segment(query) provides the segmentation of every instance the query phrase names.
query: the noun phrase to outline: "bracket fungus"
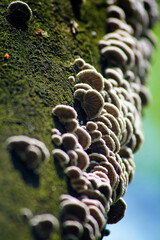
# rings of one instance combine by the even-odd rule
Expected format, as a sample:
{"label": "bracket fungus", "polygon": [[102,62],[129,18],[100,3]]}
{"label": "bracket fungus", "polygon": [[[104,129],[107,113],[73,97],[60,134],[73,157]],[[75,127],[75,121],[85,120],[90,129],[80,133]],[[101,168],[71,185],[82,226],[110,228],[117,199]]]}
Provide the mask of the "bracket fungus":
{"label": "bracket fungus", "polygon": [[[78,146],[74,149],[66,152],[69,159],[75,159],[66,167],[65,172],[69,180],[71,187],[75,190],[74,194],[75,198],[68,196],[60,203],[62,218],[61,223],[66,233],[66,239],[78,239],[78,235],[82,239],[99,239],[104,228],[106,222],[111,224],[119,221],[125,215],[126,205],[122,198],[126,191],[128,185],[134,177],[135,165],[133,159],[133,155],[139,148],[143,140],[143,135],[141,127],[141,115],[142,109],[149,101],[148,92],[146,86],[146,75],[149,68],[149,64],[155,44],[150,29],[157,20],[157,12],[154,8],[156,3],[152,4],[150,0],[139,1],[136,6],[135,1],[107,0],[107,33],[99,43],[102,64],[104,76],[97,72],[95,68],[86,62],[81,58],[76,59],[74,63],[80,70],[75,77],[75,85],[74,98],[78,100],[86,114],[86,124],[83,125],[78,122],[77,113],[69,113],[65,118],[58,110],[63,108],[62,105],[54,108],[53,114],[57,116],[62,123],[67,122],[71,119],[76,119],[78,123],[75,131],[73,133],[78,142]],[[84,214],[83,206],[87,210],[87,214]],[[82,213],[79,217],[79,213],[81,207]],[[77,224],[77,219],[81,224]],[[73,234],[75,228],[76,235]]]}

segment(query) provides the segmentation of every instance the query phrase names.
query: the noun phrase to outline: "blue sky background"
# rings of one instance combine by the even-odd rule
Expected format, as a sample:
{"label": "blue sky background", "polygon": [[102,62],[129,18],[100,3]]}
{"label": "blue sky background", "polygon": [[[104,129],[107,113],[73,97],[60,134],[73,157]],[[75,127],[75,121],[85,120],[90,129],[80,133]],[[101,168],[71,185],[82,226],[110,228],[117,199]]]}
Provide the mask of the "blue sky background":
{"label": "blue sky background", "polygon": [[152,66],[149,76],[149,85],[152,96],[152,101],[149,107],[145,109],[145,114],[143,122],[143,127],[145,138],[143,145],[139,152],[135,154],[135,158],[136,168],[135,176],[132,182],[128,187],[127,191],[124,198],[127,204],[127,208],[125,217],[118,223],[113,225],[108,225],[107,227],[111,232],[110,236],[102,239],[105,240],[160,240],[160,171],[160,23],[155,27],[155,32],[157,36],[157,48],[154,55],[153,59]]}

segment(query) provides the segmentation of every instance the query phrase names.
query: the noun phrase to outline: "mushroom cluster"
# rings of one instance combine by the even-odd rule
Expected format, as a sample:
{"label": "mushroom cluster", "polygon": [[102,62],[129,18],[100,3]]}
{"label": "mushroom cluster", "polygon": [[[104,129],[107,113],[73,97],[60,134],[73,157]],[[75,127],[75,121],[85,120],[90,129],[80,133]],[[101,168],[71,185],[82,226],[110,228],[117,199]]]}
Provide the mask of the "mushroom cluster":
{"label": "mushroom cluster", "polygon": [[85,114],[86,124],[82,125],[81,121],[78,120],[78,114],[73,107],[61,104],[53,108],[52,114],[57,117],[66,131],[62,133],[56,128],[52,129],[52,141],[55,147],[52,152],[54,158],[58,160],[63,166],[67,181],[72,191],[70,194],[61,196],[60,205],[60,222],[63,239],[99,239],[106,223],[116,223],[124,216],[126,208],[126,204],[122,198],[126,191],[128,185],[133,178],[135,169],[134,159],[133,155],[140,147],[143,141],[143,136],[141,119],[143,107],[148,103],[150,96],[146,85],[147,81],[146,78],[155,44],[155,39],[150,29],[151,29],[157,20],[158,16],[157,8],[154,1],[146,0],[135,2],[137,1],[107,0],[107,33],[99,43],[103,71],[103,75],[99,73],[93,66],[87,63],[81,58],[75,59],[75,64],[80,70],[76,77],[70,77],[69,80],[75,83],[74,98],[79,101],[82,108]]}
{"label": "mushroom cluster", "polygon": [[28,137],[29,136],[19,135],[17,136],[12,136],[7,139],[7,149],[10,153],[12,157],[19,160],[24,163],[27,168],[34,171],[35,172],[37,172],[40,167],[49,159],[50,155],[49,151],[44,143],[36,139]]}
{"label": "mushroom cluster", "polygon": [[[53,157],[62,167],[68,184],[69,194],[62,194],[60,198],[60,222],[51,214],[44,214],[33,216],[32,212],[28,209],[23,209],[23,216],[28,220],[35,238],[44,240],[49,239],[51,232],[59,228],[60,223],[61,236],[63,240],[96,240],[100,239],[106,223],[112,224],[118,222],[125,214],[126,204],[122,198],[126,191],[128,185],[132,180],[134,175],[135,167],[133,154],[139,149],[143,141],[143,136],[141,119],[143,107],[149,102],[150,96],[146,86],[147,82],[146,78],[155,44],[155,39],[150,29],[154,26],[158,18],[158,13],[155,1],[151,0],[143,0],[139,1],[129,0],[107,0],[107,31],[105,36],[99,42],[103,75],[96,70],[93,66],[87,63],[81,58],[77,58],[74,63],[79,69],[76,77],[70,76],[68,80],[75,86],[74,99],[80,103],[81,109],[84,114],[85,122],[81,121],[75,108],[62,104],[55,106],[52,111],[53,116],[57,117],[59,121],[63,126],[64,131],[62,132],[57,128],[51,129],[51,137],[54,148],[52,152]],[[49,158],[50,154],[44,143],[40,142],[39,140],[20,135],[7,138],[7,148],[13,158],[17,159],[24,163],[27,168],[36,172],[43,163]],[[23,21],[26,22],[31,18],[32,13],[28,5],[20,1],[17,1],[10,4],[8,8],[9,15],[15,22],[24,17]]]}

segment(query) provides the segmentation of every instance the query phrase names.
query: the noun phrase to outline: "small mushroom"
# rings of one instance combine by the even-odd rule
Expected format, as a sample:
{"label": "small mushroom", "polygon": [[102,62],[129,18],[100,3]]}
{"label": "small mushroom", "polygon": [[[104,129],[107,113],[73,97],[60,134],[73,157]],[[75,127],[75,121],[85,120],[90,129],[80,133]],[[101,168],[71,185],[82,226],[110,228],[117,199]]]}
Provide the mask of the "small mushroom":
{"label": "small mushroom", "polygon": [[121,85],[123,81],[123,79],[120,73],[114,69],[110,68],[107,68],[105,72],[106,79],[107,78],[111,78],[117,81],[118,85]]}
{"label": "small mushroom", "polygon": [[83,103],[84,95],[86,94],[87,90],[81,89],[77,89],[74,93],[74,98],[78,100],[82,103]]}
{"label": "small mushroom", "polygon": [[82,170],[85,171],[89,165],[89,158],[88,154],[84,151],[80,149],[76,149],[76,152],[78,156],[77,162],[77,166]]}
{"label": "small mushroom", "polygon": [[36,215],[30,219],[29,223],[32,228],[32,229],[34,233],[38,239],[44,239],[42,240],[48,239],[51,233],[57,231],[59,228],[59,222],[55,216],[51,214],[47,213],[44,214]]}
{"label": "small mushroom", "polygon": [[123,21],[125,20],[125,14],[123,10],[121,10],[123,9],[115,5],[112,5],[108,7],[107,10],[107,17],[110,18],[111,17],[119,19]]}
{"label": "small mushroom", "polygon": [[81,177],[82,173],[82,172],[79,167],[75,166],[70,166],[66,168],[65,172],[67,176],[71,179],[77,179]]}
{"label": "small mushroom", "polygon": [[76,131],[75,132],[76,135],[78,139],[79,144],[80,143],[84,150],[88,149],[91,143],[91,138],[89,134],[86,130],[81,127],[78,127]]}
{"label": "small mushroom", "polygon": [[117,29],[121,29],[124,30],[130,34],[133,34],[133,28],[129,25],[123,21],[120,21],[122,20],[115,18],[111,17],[107,19],[107,32],[113,32],[117,30]]}
{"label": "small mushroom", "polygon": [[92,88],[89,84],[85,83],[78,83],[74,86],[76,90],[77,89],[82,89],[87,90],[91,90]]}
{"label": "small mushroom", "polygon": [[62,143],[62,137],[61,136],[57,134],[53,134],[51,137],[53,143],[57,145],[58,146],[60,146]]}
{"label": "small mushroom", "polygon": [[28,208],[23,208],[21,209],[20,210],[21,216],[23,217],[24,221],[26,221],[30,220],[33,216],[33,215],[32,211]]}
{"label": "small mushroom", "polygon": [[93,216],[96,220],[100,230],[102,230],[105,224],[106,224],[106,220],[104,216],[100,210],[97,206],[93,206],[91,205],[90,204],[89,209],[91,216]]}
{"label": "small mushroom", "polygon": [[58,160],[59,162],[64,164],[68,164],[70,160],[68,154],[66,154],[63,150],[59,149],[54,149],[52,152],[54,158]]}
{"label": "small mushroom", "polygon": [[98,91],[94,90],[88,90],[84,96],[84,97],[83,101],[82,106],[85,111],[87,115],[87,118],[90,119],[94,118],[99,115],[102,110],[104,102],[104,101],[101,95]]}
{"label": "small mushroom", "polygon": [[70,133],[65,133],[62,135],[62,139],[63,145],[66,151],[73,150],[75,150],[77,146],[78,142],[78,140],[74,134]]}
{"label": "small mushroom", "polygon": [[11,20],[17,23],[19,23],[26,24],[30,19],[31,21],[32,15],[32,11],[30,7],[29,7],[27,3],[20,1],[15,1],[10,3],[7,9],[8,11],[8,15]]}
{"label": "small mushroom", "polygon": [[82,58],[78,58],[74,61],[74,65],[75,63],[80,70],[83,66],[84,66],[85,62]]}
{"label": "small mushroom", "polygon": [[108,217],[107,223],[110,224],[116,223],[122,219],[124,217],[126,209],[126,204],[122,198],[120,198],[117,202],[110,207],[110,210],[107,215]]}
{"label": "small mushroom", "polygon": [[122,51],[119,47],[113,46],[108,46],[106,47],[105,47],[101,50],[101,54],[103,59],[107,66],[117,66],[117,67],[119,66],[123,68],[126,66],[127,62],[128,59],[126,54],[125,54],[123,50]]}
{"label": "small mushroom", "polygon": [[67,196],[69,197],[67,198],[69,199],[63,200],[60,204],[61,216],[63,220],[63,221],[68,220],[74,220],[76,219],[81,222],[86,222],[86,220],[89,214],[89,210],[86,206],[86,205],[76,198]]}
{"label": "small mushroom", "polygon": [[76,239],[77,236],[77,239],[80,239],[83,233],[83,227],[81,223],[75,220],[67,220],[65,221],[64,221],[61,227],[62,227],[62,233],[63,239]]}
{"label": "small mushroom", "polygon": [[96,130],[97,130],[97,126],[95,122],[91,121],[87,121],[87,122],[86,126],[88,131],[90,132]]}
{"label": "small mushroom", "polygon": [[95,70],[90,69],[88,70],[84,70],[78,73],[77,76],[78,81],[84,83],[89,84],[90,86],[98,91],[101,91],[103,88],[103,78],[101,74],[100,74]]}
{"label": "small mushroom", "polygon": [[91,153],[93,154],[89,154],[89,157],[91,162],[94,161],[98,163],[104,162],[108,162],[107,158],[102,154],[96,153]]}
{"label": "small mushroom", "polygon": [[97,153],[101,154],[107,157],[109,153],[109,150],[105,143],[106,142],[102,139],[100,139],[98,140],[93,142],[90,147],[91,151]]}
{"label": "small mushroom", "polygon": [[53,107],[52,114],[58,117],[60,121],[64,122],[68,120],[69,119],[77,118],[77,113],[74,108],[71,107],[71,106],[60,104],[61,105],[57,105],[54,109]]}

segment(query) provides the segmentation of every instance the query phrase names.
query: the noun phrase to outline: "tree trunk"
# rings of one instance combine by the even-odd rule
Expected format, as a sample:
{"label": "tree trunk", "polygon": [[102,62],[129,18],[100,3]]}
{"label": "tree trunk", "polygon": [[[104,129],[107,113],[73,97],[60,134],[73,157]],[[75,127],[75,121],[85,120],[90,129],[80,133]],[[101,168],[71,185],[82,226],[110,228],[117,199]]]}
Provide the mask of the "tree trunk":
{"label": "tree trunk", "polygon": [[[106,24],[104,20],[106,16],[105,0],[94,0],[86,1],[85,5],[74,6],[75,1],[65,0],[53,1],[55,0],[32,0],[27,2],[34,13],[31,20],[26,27],[18,25],[8,19],[7,7],[11,1],[5,0],[1,0],[0,7],[1,16],[0,31],[0,135],[0,211],[0,238],[9,240],[14,239],[18,240],[33,239],[28,225],[22,219],[20,213],[20,209],[24,207],[30,208],[34,214],[47,213],[51,213],[58,217],[59,215],[59,195],[67,192],[66,183],[63,178],[58,177],[53,162],[52,155],[49,162],[42,167],[38,175],[32,174],[24,171],[21,167],[11,160],[6,148],[6,139],[13,135],[26,135],[43,141],[51,152],[53,148],[51,141],[51,130],[55,125],[52,115],[52,108],[58,104],[64,104],[73,105],[73,84],[68,81],[68,76],[76,74],[76,70],[73,64],[75,58],[79,56],[85,59],[88,63],[92,64],[100,71],[100,58],[98,46],[98,42],[105,33]],[[59,239],[58,235],[53,239]]]}

